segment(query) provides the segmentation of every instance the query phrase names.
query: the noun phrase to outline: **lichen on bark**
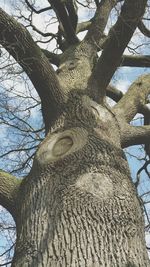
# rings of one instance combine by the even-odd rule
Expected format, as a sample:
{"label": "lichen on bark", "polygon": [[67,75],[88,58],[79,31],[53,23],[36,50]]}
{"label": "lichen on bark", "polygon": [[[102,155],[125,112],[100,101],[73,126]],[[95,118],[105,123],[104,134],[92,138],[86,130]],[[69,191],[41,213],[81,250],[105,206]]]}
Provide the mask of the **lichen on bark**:
{"label": "lichen on bark", "polygon": [[[127,162],[118,139],[120,138],[119,128],[114,115],[107,108],[96,103],[82,93],[76,93],[68,102],[65,113],[54,126],[52,131],[46,138],[39,148],[30,174],[23,182],[19,197],[19,202],[17,226],[18,237],[16,247],[14,261],[12,266],[16,267],[23,266],[47,266],[51,267],[58,266],[72,266],[92,267],[104,266],[111,267],[120,266],[124,267],[129,266],[149,267],[149,262],[145,246],[143,228],[144,224],[142,211],[136,191],[132,183]],[[58,142],[61,142],[61,154],[56,148]],[[93,111],[93,106],[98,112]],[[116,140],[113,136],[117,136]]]}
{"label": "lichen on bark", "polygon": [[[128,124],[134,115],[142,109],[146,102],[146,98],[149,92],[149,76],[142,77],[132,85],[126,95],[118,94],[119,102],[114,108],[109,107],[105,100],[106,89],[115,71],[120,64],[123,52],[131,38],[143,15],[146,5],[146,0],[132,1],[128,0],[124,1],[119,18],[108,34],[106,42],[99,60],[97,55],[98,45],[102,40],[109,15],[113,7],[118,1],[107,1],[98,2],[94,19],[90,24],[88,33],[81,42],[76,38],[75,31],[71,24],[66,25],[69,18],[64,2],[58,1],[49,1],[56,12],[57,17],[59,22],[63,18],[68,19],[63,24],[63,36],[66,42],[65,50],[59,58],[59,67],[55,73],[46,55],[34,41],[27,30],[0,8],[0,42],[21,66],[32,82],[41,100],[43,118],[47,135],[36,152],[30,174],[18,183],[15,178],[9,177],[0,173],[0,201],[12,214],[14,208],[17,231],[17,237],[12,267],[19,267],[99,267],[130,267],[149,267],[150,265],[145,245],[143,211],[135,188],[132,182],[130,173],[126,158],[122,149],[125,145],[134,144],[134,136],[137,142],[144,142],[142,138],[150,138],[150,126],[145,126],[137,132]],[[67,29],[71,29],[72,37],[69,43],[68,39],[71,33]],[[98,26],[94,32],[95,24],[100,23]],[[63,15],[61,7],[65,10]]]}

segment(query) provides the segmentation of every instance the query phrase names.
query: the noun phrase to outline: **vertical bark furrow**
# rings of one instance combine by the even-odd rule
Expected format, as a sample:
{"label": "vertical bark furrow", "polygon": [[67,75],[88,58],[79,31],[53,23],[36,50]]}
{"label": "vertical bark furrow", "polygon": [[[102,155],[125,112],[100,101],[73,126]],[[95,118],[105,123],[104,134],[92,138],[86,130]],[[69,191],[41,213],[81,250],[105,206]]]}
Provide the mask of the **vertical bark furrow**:
{"label": "vertical bark furrow", "polygon": [[[71,121],[70,113],[68,113],[61,129],[57,130],[47,137],[39,149],[31,172],[24,182],[20,205],[21,220],[18,221],[18,236],[14,261],[13,267],[20,267],[26,261],[28,267],[36,266],[39,267],[101,267],[126,267],[132,265],[136,267],[149,267],[149,263],[145,247],[143,230],[144,226],[140,204],[130,178],[130,174],[126,160],[122,151],[119,147],[119,141],[112,142],[114,134],[118,135],[117,130],[113,128],[115,118],[107,112],[105,107],[100,106],[101,114],[100,118],[95,119],[97,112],[91,113],[91,109],[85,109],[77,117],[75,113],[80,111],[77,106],[69,112],[75,114]],[[62,145],[60,151],[57,146],[57,142]],[[74,142],[69,142],[71,138]]]}
{"label": "vertical bark furrow", "polygon": [[[28,266],[44,266],[43,262],[47,262],[47,266],[52,267],[56,266],[60,267],[64,266],[80,266],[85,267],[96,266],[100,266],[114,267],[121,266],[125,267],[130,257],[131,263],[136,261],[139,267],[148,266],[145,259],[139,259],[143,247],[141,240],[141,235],[139,226],[141,222],[140,208],[138,213],[132,208],[133,204],[139,205],[136,198],[131,199],[132,191],[129,196],[125,191],[124,195],[120,190],[120,197],[112,196],[108,196],[102,199],[100,193],[99,197],[85,186],[81,182],[81,189],[76,184],[72,185],[60,191],[55,190],[54,199],[49,202],[54,203],[49,206],[48,217],[45,221],[45,231],[43,228],[43,216],[45,207],[39,204],[34,206],[34,212],[32,207],[30,212],[35,215],[24,223],[24,245],[29,237],[25,232],[29,230],[36,232],[35,236],[31,234],[30,239],[34,240],[28,245],[32,252],[27,249],[26,261],[29,262]],[[56,186],[58,182],[54,181],[44,188],[45,196],[53,193],[50,190],[51,185]],[[46,235],[48,242],[48,253],[43,250],[45,242],[44,237]],[[41,196],[48,205],[46,198],[39,192],[39,199]],[[99,173],[99,179],[106,179],[101,177]],[[55,180],[59,179],[56,175]],[[30,201],[31,208],[33,203]],[[88,184],[91,181],[87,179]],[[82,179],[82,175],[78,179]],[[107,187],[107,179],[106,181],[106,189]],[[34,229],[30,226],[34,225]],[[20,265],[13,266],[23,266],[19,263]],[[31,246],[33,243],[33,249]]]}

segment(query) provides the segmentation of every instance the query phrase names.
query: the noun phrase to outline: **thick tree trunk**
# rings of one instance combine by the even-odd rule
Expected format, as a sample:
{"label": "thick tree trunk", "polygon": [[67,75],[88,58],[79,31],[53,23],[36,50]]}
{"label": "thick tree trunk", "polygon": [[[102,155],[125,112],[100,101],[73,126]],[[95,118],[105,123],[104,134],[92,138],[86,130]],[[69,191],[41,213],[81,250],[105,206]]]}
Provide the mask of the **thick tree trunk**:
{"label": "thick tree trunk", "polygon": [[114,116],[108,109],[101,106],[92,101],[88,97],[74,96],[73,101],[69,101],[67,113],[63,114],[56,126],[54,132],[48,135],[38,150],[30,175],[23,181],[18,199],[19,203],[17,221],[17,240],[14,259],[12,266],[15,267],[27,266],[46,267],[80,267],[118,267],[150,267],[146,250],[144,238],[144,227],[143,216],[139,200],[134,187],[131,181],[127,162],[119,143],[120,142],[119,129]]}
{"label": "thick tree trunk", "polygon": [[[70,13],[60,1],[49,1],[63,26],[64,36],[69,44],[73,44],[60,57],[59,67],[56,75],[48,60],[41,50],[35,43],[26,29],[0,8],[0,43],[21,66],[29,77],[41,99],[42,112],[47,133],[51,127],[50,132],[37,151],[33,166],[29,175],[18,185],[15,179],[10,179],[1,173],[1,193],[0,198],[8,210],[13,213],[17,227],[17,238],[14,257],[12,265],[14,267],[104,267],[150,267],[144,239],[144,223],[142,211],[136,191],[131,180],[127,162],[121,148],[121,144],[128,145],[133,143],[133,131],[126,125],[145,103],[146,95],[149,91],[149,77],[144,86],[142,80],[138,81],[122,99],[114,109],[110,110],[104,104],[106,89],[120,62],[124,51],[143,15],[146,6],[147,0],[130,1],[126,0],[122,6],[120,15],[114,26],[110,29],[107,39],[103,45],[103,51],[97,62],[97,51],[103,39],[103,34],[111,9],[119,1],[101,1],[97,6],[97,10],[88,32],[82,42],[78,43],[75,33],[75,28],[69,22]],[[136,143],[141,139],[141,127],[136,135]],[[137,85],[140,90],[143,84],[142,93],[137,95]],[[142,133],[147,129],[142,127]],[[124,138],[127,132],[129,138]]]}

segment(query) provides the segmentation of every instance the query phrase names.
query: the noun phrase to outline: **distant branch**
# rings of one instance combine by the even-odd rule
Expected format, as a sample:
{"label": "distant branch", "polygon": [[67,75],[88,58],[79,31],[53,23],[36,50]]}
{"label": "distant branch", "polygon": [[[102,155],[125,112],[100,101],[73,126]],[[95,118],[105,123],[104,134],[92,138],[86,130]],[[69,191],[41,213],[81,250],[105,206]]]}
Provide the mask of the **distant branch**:
{"label": "distant branch", "polygon": [[32,27],[33,31],[37,32],[39,34],[44,37],[51,37],[51,40],[55,38],[55,39],[57,38],[57,34],[55,34],[50,32],[46,32],[46,33],[38,29],[33,23],[32,15],[28,16],[30,17],[25,17],[22,13],[21,16],[18,16],[19,19],[23,19],[22,18],[29,23],[26,27],[26,28],[28,27]]}
{"label": "distant branch", "polygon": [[2,263],[1,262],[0,267],[4,266],[5,267],[10,264],[12,263],[12,261],[8,261],[4,263]]}
{"label": "distant branch", "polygon": [[147,173],[147,168],[149,164],[150,166],[150,160],[146,161],[143,165],[138,171],[136,177],[136,182],[134,183],[136,187],[137,188],[140,182],[140,178],[141,176],[140,175],[143,170],[145,170]]}
{"label": "distant branch", "polygon": [[33,7],[34,6],[30,4],[28,0],[25,0],[25,1],[27,5],[31,10],[32,11],[37,14],[39,14],[52,9],[50,6],[49,6],[45,8],[39,9],[41,10],[37,10]]}
{"label": "distant branch", "polygon": [[39,34],[44,37],[49,37],[56,38],[57,36],[58,35],[49,32],[43,33],[45,32],[41,31],[34,25],[30,22],[30,25],[28,26],[31,26],[33,30]]}
{"label": "distant branch", "polygon": [[18,148],[10,150],[1,155],[0,158],[2,158],[12,153],[25,151],[36,150],[34,149],[38,147],[38,145],[34,145],[34,146],[27,148],[23,147],[25,148]]}

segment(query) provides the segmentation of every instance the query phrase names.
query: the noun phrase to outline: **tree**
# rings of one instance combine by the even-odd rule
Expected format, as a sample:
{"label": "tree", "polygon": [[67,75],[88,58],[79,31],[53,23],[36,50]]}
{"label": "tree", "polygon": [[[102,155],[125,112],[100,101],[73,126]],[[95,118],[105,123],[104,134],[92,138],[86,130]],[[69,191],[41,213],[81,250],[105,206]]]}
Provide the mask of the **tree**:
{"label": "tree", "polygon": [[[118,0],[84,1],[86,2],[64,0],[47,0],[47,6],[40,9],[32,2],[25,0],[26,6],[30,14],[28,18],[22,14],[15,19],[0,8],[0,44],[21,67],[32,83],[40,99],[42,116],[45,128],[45,137],[36,151],[31,169],[28,175],[22,179],[18,179],[14,176],[1,170],[0,175],[0,204],[11,213],[16,223],[17,235],[15,250],[12,266],[17,267],[24,266],[84,266],[141,267],[150,266],[144,238],[144,222],[142,205],[130,176],[130,172],[123,148],[138,144],[144,144],[146,153],[150,156],[149,146],[150,142],[149,110],[147,105],[150,92],[150,74],[142,75],[132,84],[124,95],[110,84],[113,76],[119,66],[150,67],[150,59],[148,55],[125,55],[124,52],[137,28],[146,36],[150,35],[145,23],[148,9],[148,1],[144,0]],[[34,26],[32,19],[34,13],[38,14],[50,12],[51,16],[56,15],[59,26],[57,33],[42,32]],[[29,25],[39,34],[55,39],[59,54],[40,47],[27,29]],[[94,6],[95,14],[91,19],[85,22],[78,22],[78,12],[81,6],[85,8],[89,6]],[[138,112],[145,116],[145,126],[131,126],[130,122]],[[119,17],[106,34],[104,33],[110,14],[115,11]],[[117,102],[112,108],[106,101],[106,95],[112,98]],[[11,112],[9,124],[13,116],[17,116],[17,110],[11,111],[4,100],[6,109]],[[84,38],[80,41],[77,33],[87,30]],[[24,24],[19,23],[18,19],[24,19]],[[51,64],[58,66],[56,72]],[[101,55],[96,54],[101,50]]]}

